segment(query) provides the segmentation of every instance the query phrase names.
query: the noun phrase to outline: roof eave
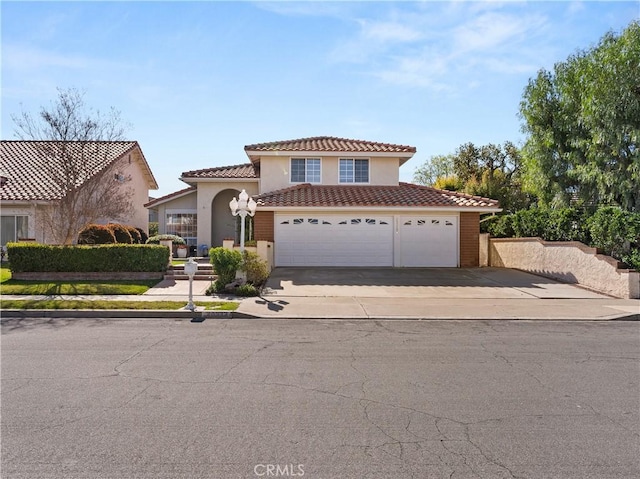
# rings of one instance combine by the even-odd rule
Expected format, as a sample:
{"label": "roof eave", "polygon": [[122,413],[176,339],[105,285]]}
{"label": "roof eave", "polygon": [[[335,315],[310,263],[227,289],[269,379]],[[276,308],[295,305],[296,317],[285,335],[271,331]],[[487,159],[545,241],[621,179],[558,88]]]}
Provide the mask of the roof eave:
{"label": "roof eave", "polygon": [[158,190],[159,186],[139,144],[137,141],[134,141],[134,145],[132,149],[136,149],[140,156],[143,173],[147,178],[148,189],[153,190]]}
{"label": "roof eave", "polygon": [[183,177],[178,178],[184,182],[188,184],[199,183],[211,183],[226,182],[224,183],[233,182],[259,182],[259,178],[236,178],[232,177],[228,178],[205,178]]}
{"label": "roof eave", "polygon": [[364,157],[368,158],[372,157],[395,158],[399,158],[402,165],[414,156],[415,152],[387,152],[365,151],[325,151],[303,150],[247,150],[246,153],[252,163],[258,163],[262,157],[269,156],[282,156],[291,157],[302,156],[343,157]]}
{"label": "roof eave", "polygon": [[169,197],[155,199],[143,205],[146,208],[154,208],[160,205],[186,196],[192,194],[197,193],[197,189],[193,189],[187,190],[180,193],[176,193],[172,195],[168,195]]}
{"label": "roof eave", "polygon": [[379,211],[402,212],[413,213],[417,211],[433,212],[437,211],[444,212],[469,212],[492,213],[497,213],[502,211],[501,207],[478,206],[414,206],[410,205],[404,206],[271,206],[261,205],[258,201],[258,206],[257,210],[270,211],[321,211],[341,212],[354,210],[369,211]]}

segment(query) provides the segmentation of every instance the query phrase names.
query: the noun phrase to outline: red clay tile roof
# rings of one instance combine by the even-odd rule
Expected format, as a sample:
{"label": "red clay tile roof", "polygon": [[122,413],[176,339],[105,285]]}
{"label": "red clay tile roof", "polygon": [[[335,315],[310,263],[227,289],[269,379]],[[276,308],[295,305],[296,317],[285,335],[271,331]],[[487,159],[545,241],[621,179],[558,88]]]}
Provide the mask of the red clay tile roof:
{"label": "red clay tile roof", "polygon": [[252,179],[260,177],[255,166],[249,163],[239,165],[216,167],[212,168],[182,172],[182,178],[209,178],[232,179]]}
{"label": "red clay tile roof", "polygon": [[253,197],[259,204],[266,207],[423,207],[464,208],[470,207],[493,208],[499,208],[498,201],[451,191],[439,190],[429,187],[406,183],[401,183],[397,186],[377,186],[369,185],[365,186],[337,185],[331,186],[303,184]]}
{"label": "red clay tile roof", "polygon": [[155,206],[156,204],[164,202],[168,200],[182,196],[189,193],[197,191],[197,186],[191,186],[175,192],[166,195],[161,197],[152,199],[143,206],[149,208]]}
{"label": "red clay tile roof", "polygon": [[[7,201],[47,201],[60,199],[61,192],[57,191],[47,172],[50,168],[52,159],[56,156],[47,152],[55,151],[63,143],[52,141],[41,141],[3,140],[0,144],[0,169],[8,179],[7,183],[0,189],[0,199]],[[66,143],[67,147],[77,152],[82,148],[88,171],[93,173],[103,169],[139,145],[134,141],[116,141],[114,142],[91,142],[87,143],[73,142]],[[78,187],[93,175],[88,173],[85,178],[79,178],[77,182]],[[149,169],[150,181],[155,182]]]}
{"label": "red clay tile roof", "polygon": [[290,151],[345,152],[382,153],[408,153],[412,154],[416,152],[416,148],[411,146],[375,142],[324,136],[306,138],[248,145],[244,147],[246,152],[253,151],[261,151],[265,152],[278,151]]}

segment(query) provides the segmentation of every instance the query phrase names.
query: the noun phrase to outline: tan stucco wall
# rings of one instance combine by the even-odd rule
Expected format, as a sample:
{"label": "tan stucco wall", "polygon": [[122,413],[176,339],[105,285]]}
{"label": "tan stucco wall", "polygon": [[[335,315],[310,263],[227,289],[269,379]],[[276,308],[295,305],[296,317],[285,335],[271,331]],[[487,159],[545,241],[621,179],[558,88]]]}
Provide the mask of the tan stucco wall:
{"label": "tan stucco wall", "polygon": [[576,242],[546,242],[536,238],[513,238],[503,239],[494,238],[489,240],[489,266],[515,268],[570,283],[576,283],[586,287],[615,297],[636,299],[640,297],[640,273],[634,271],[622,270],[617,269],[617,261],[605,255],[597,254],[597,250]]}
{"label": "tan stucco wall", "polygon": [[[294,156],[274,156],[262,157],[260,163],[261,177],[260,192],[264,193],[292,186],[296,184],[290,182],[290,160]],[[399,158],[367,157],[369,159],[370,185],[398,185],[399,177]],[[339,158],[365,158],[363,157],[354,157],[346,154],[340,157],[321,157],[321,184],[328,185],[339,185]]]}
{"label": "tan stucco wall", "polygon": [[[198,216],[198,244],[205,244],[209,246],[221,246],[219,245],[212,245],[212,240],[211,236],[212,228],[212,203],[217,194],[225,190],[234,189],[239,192],[243,189],[251,196],[258,194],[258,183],[249,181],[243,182],[234,182],[228,181],[226,182],[202,182],[198,183],[197,203],[196,207]],[[229,210],[227,215],[232,216]]]}
{"label": "tan stucco wall", "polygon": [[142,160],[137,154],[131,153],[131,164],[124,163],[124,168],[125,174],[130,176],[131,180],[125,184],[125,187],[130,188],[132,195],[133,211],[131,215],[121,220],[122,223],[141,228],[148,233],[148,225],[149,219],[148,210],[143,206],[149,201],[149,189],[148,178],[143,172]]}

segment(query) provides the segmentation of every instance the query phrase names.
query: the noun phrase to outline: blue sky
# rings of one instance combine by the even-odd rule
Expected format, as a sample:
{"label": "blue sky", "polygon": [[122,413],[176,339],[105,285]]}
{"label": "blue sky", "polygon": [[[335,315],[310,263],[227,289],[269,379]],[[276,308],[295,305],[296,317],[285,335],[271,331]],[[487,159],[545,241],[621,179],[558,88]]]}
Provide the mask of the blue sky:
{"label": "blue sky", "polygon": [[524,87],[540,68],[549,68],[579,49],[588,48],[609,30],[619,32],[640,15],[640,0],[620,2],[470,2],[461,0],[452,2],[125,2],[1,2],[2,38],[2,139],[15,138],[12,116],[24,110],[35,113],[55,99],[57,87],[84,90],[86,103],[105,112],[113,105],[132,126],[127,136],[139,142],[161,188],[151,194],[157,197],[187,186],[178,179],[182,171],[248,162],[243,148],[245,144],[326,135],[412,145],[418,149],[413,159],[401,168],[401,180],[410,182],[415,168],[434,155],[452,153],[461,143],[523,142],[517,111]]}

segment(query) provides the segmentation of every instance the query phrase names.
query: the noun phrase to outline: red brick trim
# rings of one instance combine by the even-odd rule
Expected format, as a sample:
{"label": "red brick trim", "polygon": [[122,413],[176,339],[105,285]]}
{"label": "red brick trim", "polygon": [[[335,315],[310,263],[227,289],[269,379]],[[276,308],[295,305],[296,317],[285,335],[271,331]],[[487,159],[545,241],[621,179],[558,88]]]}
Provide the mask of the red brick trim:
{"label": "red brick trim", "polygon": [[479,237],[480,231],[479,222],[480,212],[461,212],[459,229],[460,235],[460,267],[466,268],[471,267],[479,267]]}
{"label": "red brick trim", "polygon": [[254,237],[257,242],[259,240],[273,242],[274,240],[274,211],[257,211],[254,217]]}

